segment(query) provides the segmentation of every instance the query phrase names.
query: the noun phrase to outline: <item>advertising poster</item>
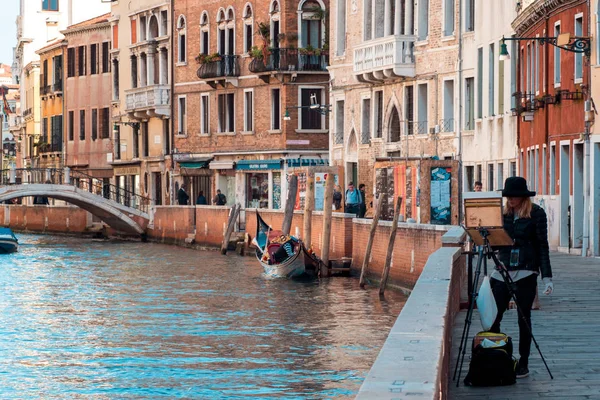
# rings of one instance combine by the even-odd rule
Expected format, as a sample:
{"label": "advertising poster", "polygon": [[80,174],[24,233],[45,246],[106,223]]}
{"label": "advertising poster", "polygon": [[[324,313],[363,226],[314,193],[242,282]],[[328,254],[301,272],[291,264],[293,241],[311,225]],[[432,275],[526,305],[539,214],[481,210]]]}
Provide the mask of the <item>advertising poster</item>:
{"label": "advertising poster", "polygon": [[447,225],[451,225],[451,168],[447,167],[436,167],[431,169],[431,185],[430,189],[431,211],[431,224]]}
{"label": "advertising poster", "polygon": [[[315,173],[314,184],[314,192],[315,196],[314,211],[323,211],[324,207],[325,184],[328,173]],[[296,198],[295,210],[304,210],[305,205],[306,189],[307,182],[306,173],[302,172],[297,173],[298,179],[298,190]],[[338,185],[339,178],[337,174],[334,177],[334,184]]]}

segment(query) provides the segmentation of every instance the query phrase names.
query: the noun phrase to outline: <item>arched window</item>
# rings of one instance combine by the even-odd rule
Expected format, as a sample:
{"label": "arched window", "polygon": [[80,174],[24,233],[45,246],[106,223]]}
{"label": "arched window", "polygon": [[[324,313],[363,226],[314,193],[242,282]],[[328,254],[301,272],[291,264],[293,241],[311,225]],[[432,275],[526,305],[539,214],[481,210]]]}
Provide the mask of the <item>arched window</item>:
{"label": "arched window", "polygon": [[223,8],[219,9],[217,20],[218,24],[217,29],[217,35],[218,53],[222,55],[231,55],[235,54],[235,15],[232,7],[229,7],[226,12]]}
{"label": "arched window", "polygon": [[182,14],[178,20],[177,26],[178,34],[178,63],[186,63],[187,59],[187,50],[186,45],[187,47],[186,36],[186,23],[185,18]]}
{"label": "arched window", "polygon": [[399,113],[397,107],[393,106],[390,117],[389,124],[389,131],[388,135],[389,139],[389,142],[400,142],[401,134],[401,123]]}
{"label": "arched window", "polygon": [[224,22],[225,20],[225,10],[222,8],[220,8],[217,14],[217,20],[216,18],[217,23]]}
{"label": "arched window", "polygon": [[299,11],[298,15],[299,21],[298,31],[300,40],[299,47],[304,48],[309,47],[316,48],[320,48],[324,45],[325,31],[325,26],[324,22],[325,12],[325,5],[319,0],[304,0],[299,3]]}
{"label": "arched window", "polygon": [[280,28],[280,10],[279,1],[275,0],[271,2],[269,9],[270,15],[270,42],[271,40],[270,46],[274,48],[279,48],[280,46],[279,40]]}
{"label": "arched window", "polygon": [[159,26],[157,17],[153,14],[150,18],[148,29],[148,39],[151,40],[159,36]]}
{"label": "arched window", "polygon": [[279,2],[276,0],[275,0],[271,2],[269,10],[269,13],[276,13],[280,12]]}
{"label": "arched window", "polygon": [[254,44],[253,41],[253,12],[251,4],[247,3],[244,9],[243,17],[244,37],[244,53],[249,53]]}
{"label": "arched window", "polygon": [[210,50],[209,35],[209,19],[208,12],[204,11],[201,16],[200,23],[201,27],[200,28],[200,52],[203,54],[208,55]]}

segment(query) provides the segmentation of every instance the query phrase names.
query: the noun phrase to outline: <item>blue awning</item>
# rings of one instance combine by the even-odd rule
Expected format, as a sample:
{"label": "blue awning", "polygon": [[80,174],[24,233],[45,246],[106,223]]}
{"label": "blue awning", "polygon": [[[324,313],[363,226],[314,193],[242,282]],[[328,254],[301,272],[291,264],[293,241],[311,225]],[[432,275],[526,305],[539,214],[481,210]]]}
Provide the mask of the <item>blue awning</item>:
{"label": "blue awning", "polygon": [[275,160],[241,160],[236,162],[236,169],[239,170],[277,170],[281,169],[281,162],[280,158]]}
{"label": "blue awning", "polygon": [[317,158],[301,158],[297,159],[287,159],[287,163],[289,168],[297,167],[320,166],[328,166],[329,164],[327,159]]}
{"label": "blue awning", "polygon": [[208,161],[203,161],[199,162],[179,162],[180,168],[191,169],[199,169],[206,168],[208,165]]}

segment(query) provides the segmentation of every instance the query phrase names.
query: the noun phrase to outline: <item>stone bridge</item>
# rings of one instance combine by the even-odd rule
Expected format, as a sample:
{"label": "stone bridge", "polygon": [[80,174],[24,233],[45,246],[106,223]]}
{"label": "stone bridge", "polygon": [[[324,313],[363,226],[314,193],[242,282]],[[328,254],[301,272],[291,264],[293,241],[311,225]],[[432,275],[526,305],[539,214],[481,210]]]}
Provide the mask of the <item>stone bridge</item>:
{"label": "stone bridge", "polygon": [[151,200],[103,182],[90,176],[79,173],[73,173],[67,169],[26,170],[11,170],[7,173],[3,173],[0,188],[0,203],[18,198],[29,197],[46,197],[64,201],[77,206],[89,212],[117,231],[130,234],[138,234],[144,238],[149,220],[148,209]]}

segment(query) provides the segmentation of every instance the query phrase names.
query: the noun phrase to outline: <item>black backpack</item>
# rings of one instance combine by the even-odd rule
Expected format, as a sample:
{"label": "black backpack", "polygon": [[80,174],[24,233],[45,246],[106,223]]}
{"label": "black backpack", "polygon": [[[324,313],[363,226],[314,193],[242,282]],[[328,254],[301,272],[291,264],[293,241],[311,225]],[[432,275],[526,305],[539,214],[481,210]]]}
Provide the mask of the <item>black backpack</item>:
{"label": "black backpack", "polygon": [[[501,386],[516,384],[516,366],[517,362],[513,355],[513,348],[512,339],[503,333],[479,332],[473,339],[472,355],[468,373],[464,381],[465,386]],[[484,347],[482,343],[485,338],[497,343],[505,342],[505,344],[497,347]]]}

